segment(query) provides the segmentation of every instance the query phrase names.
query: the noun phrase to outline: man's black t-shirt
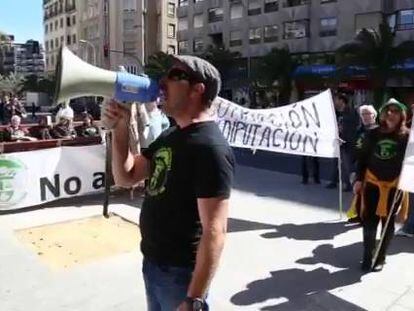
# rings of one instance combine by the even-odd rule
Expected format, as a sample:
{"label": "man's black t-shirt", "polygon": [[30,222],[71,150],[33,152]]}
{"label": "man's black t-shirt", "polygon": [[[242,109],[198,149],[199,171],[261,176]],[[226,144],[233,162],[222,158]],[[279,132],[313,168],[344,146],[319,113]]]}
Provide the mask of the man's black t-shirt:
{"label": "man's black t-shirt", "polygon": [[176,266],[194,266],[197,247],[201,236],[201,225],[198,211],[197,198],[229,197],[233,179],[234,169],[234,158],[232,150],[223,136],[215,122],[210,122],[194,123],[184,128],[174,127],[167,130],[144,151],[144,156],[151,161],[151,172],[140,217],[140,228],[142,237],[141,250],[146,258],[160,264]]}

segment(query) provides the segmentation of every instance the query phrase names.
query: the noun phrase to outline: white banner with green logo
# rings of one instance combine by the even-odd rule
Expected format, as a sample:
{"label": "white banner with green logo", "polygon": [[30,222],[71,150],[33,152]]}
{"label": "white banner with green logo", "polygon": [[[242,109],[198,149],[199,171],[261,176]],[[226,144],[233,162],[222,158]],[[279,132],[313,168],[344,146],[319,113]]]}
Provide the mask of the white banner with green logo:
{"label": "white banner with green logo", "polygon": [[399,184],[399,188],[402,190],[414,193],[414,126],[412,126],[408,143],[405,154],[405,158],[403,163],[403,167],[401,172]]}
{"label": "white banner with green logo", "polygon": [[69,147],[64,147],[24,152],[5,154],[0,155],[0,211],[4,210],[17,209],[41,204],[62,198],[73,197],[104,190],[105,145],[93,145],[91,146]]}

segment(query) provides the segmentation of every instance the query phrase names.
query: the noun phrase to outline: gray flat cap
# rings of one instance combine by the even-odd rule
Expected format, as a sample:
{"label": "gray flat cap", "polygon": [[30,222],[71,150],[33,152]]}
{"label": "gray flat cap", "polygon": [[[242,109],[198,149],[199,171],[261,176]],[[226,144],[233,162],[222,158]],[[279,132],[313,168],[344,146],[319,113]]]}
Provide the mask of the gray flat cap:
{"label": "gray flat cap", "polygon": [[205,60],[195,56],[185,55],[173,55],[173,59],[177,62],[181,63],[191,71],[191,74],[198,78],[205,85],[206,89],[205,94],[207,100],[213,101],[218,95],[220,91],[221,87],[221,79],[219,71],[215,68],[212,64]]}

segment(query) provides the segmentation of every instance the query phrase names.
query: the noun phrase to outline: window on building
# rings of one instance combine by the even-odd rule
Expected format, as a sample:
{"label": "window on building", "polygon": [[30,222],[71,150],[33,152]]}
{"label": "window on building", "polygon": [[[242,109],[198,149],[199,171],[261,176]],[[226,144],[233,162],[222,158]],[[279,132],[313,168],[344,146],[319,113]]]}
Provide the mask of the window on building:
{"label": "window on building", "polygon": [[46,24],[45,27],[45,32],[47,35],[48,31],[48,24]]}
{"label": "window on building", "polygon": [[279,37],[279,29],[277,25],[270,25],[264,27],[264,42],[273,42],[278,41]]}
{"label": "window on building", "polygon": [[198,3],[203,1],[205,0],[194,0],[194,3]]}
{"label": "window on building", "polygon": [[409,9],[411,10],[403,10],[398,13],[398,20],[397,29],[399,30],[403,30],[414,29],[414,9]]}
{"label": "window on building", "polygon": [[321,4],[329,3],[336,2],[338,1],[336,0],[321,0]]}
{"label": "window on building", "polygon": [[266,13],[271,12],[278,11],[279,7],[279,0],[265,0],[264,8],[264,12]]}
{"label": "window on building", "polygon": [[362,14],[359,14],[355,15],[355,28],[356,34],[358,34],[362,29],[366,29],[371,31],[376,30],[378,29],[380,24],[383,20],[382,13],[366,13]]}
{"label": "window on building", "polygon": [[50,24],[49,28],[51,33],[53,30],[53,23],[50,23]]}
{"label": "window on building", "polygon": [[196,53],[202,52],[203,50],[203,39],[201,38],[195,38],[193,44],[193,51]]}
{"label": "window on building", "polygon": [[391,30],[391,31],[395,31],[397,24],[397,14],[392,14],[388,16],[387,19],[388,24]]}
{"label": "window on building", "polygon": [[77,41],[76,34],[73,34],[72,37],[72,44],[76,44]]}
{"label": "window on building", "polygon": [[50,60],[51,67],[52,66],[54,66],[54,56],[52,53]]}
{"label": "window on building", "polygon": [[285,22],[284,25],[284,39],[297,39],[307,37],[309,36],[309,20],[296,20],[298,21],[289,22]]}
{"label": "window on building", "polygon": [[186,41],[179,41],[178,47],[179,53],[179,54],[183,54],[191,52],[189,50],[189,41],[185,40]]}
{"label": "window on building", "polygon": [[249,0],[248,7],[248,14],[249,16],[258,15],[262,13],[262,2],[259,0]]}
{"label": "window on building", "polygon": [[175,12],[176,8],[175,7],[175,3],[173,3],[169,2],[167,8],[167,12],[168,16],[173,17],[175,17]]}
{"label": "window on building", "polygon": [[237,3],[232,3],[230,9],[230,18],[233,19],[242,18],[243,16],[243,4],[239,2],[235,2]]}
{"label": "window on building", "polygon": [[188,5],[188,0],[179,0],[179,7],[189,6]]}
{"label": "window on building", "polygon": [[45,47],[46,53],[49,49],[49,43],[47,40],[45,43]]}
{"label": "window on building", "polygon": [[69,17],[68,16],[66,20],[66,24],[69,28],[71,25],[71,18]]}
{"label": "window on building", "polygon": [[336,17],[333,17],[329,18],[321,18],[320,21],[320,37],[336,36],[337,34],[337,19]]}
{"label": "window on building", "polygon": [[71,36],[69,35],[67,35],[67,45],[71,45]]}
{"label": "window on building", "polygon": [[173,45],[168,45],[167,50],[167,54],[173,55],[176,54],[176,47]]}
{"label": "window on building", "polygon": [[261,43],[262,32],[262,28],[260,27],[258,28],[253,28],[249,29],[249,43],[252,44],[256,44]]}
{"label": "window on building", "polygon": [[53,51],[54,47],[54,42],[52,39],[50,42],[50,47]]}
{"label": "window on building", "polygon": [[59,48],[59,39],[57,38],[55,38],[55,47],[58,48]]}
{"label": "window on building", "polygon": [[46,57],[46,65],[48,68],[49,64],[49,59],[50,58]]}
{"label": "window on building", "polygon": [[124,31],[127,30],[133,30],[134,28],[134,19],[132,18],[126,18],[124,19],[123,20],[123,27]]}
{"label": "window on building", "polygon": [[241,46],[242,44],[242,32],[238,30],[236,31],[231,31],[230,34],[230,40],[229,45],[232,47],[237,46]]}
{"label": "window on building", "polygon": [[64,43],[64,36],[61,36],[60,39],[60,44],[63,45]]}
{"label": "window on building", "polygon": [[194,18],[193,25],[194,23],[194,28],[199,28],[203,27],[203,14],[196,14],[195,16],[194,14]]}
{"label": "window on building", "polygon": [[223,21],[223,8],[212,8],[208,10],[208,19],[209,23],[218,22]]}
{"label": "window on building", "polygon": [[60,18],[60,28],[63,28],[63,20],[64,22],[63,18]]}
{"label": "window on building", "polygon": [[56,31],[58,29],[59,23],[57,19],[55,22],[54,28],[55,28]]}
{"label": "window on building", "polygon": [[168,24],[167,29],[167,34],[168,38],[175,38],[176,34],[176,28],[175,24]]}
{"label": "window on building", "polygon": [[131,11],[133,12],[137,10],[137,5],[136,7],[137,1],[135,0],[123,0],[123,10],[126,11]]}
{"label": "window on building", "polygon": [[123,44],[123,51],[126,53],[131,54],[135,54],[136,52],[136,42],[134,41],[124,41]]}
{"label": "window on building", "polygon": [[310,0],[285,0],[284,7],[292,7],[297,6],[310,4]]}
{"label": "window on building", "polygon": [[72,25],[75,25],[76,23],[76,15],[73,15],[72,18]]}
{"label": "window on building", "polygon": [[188,28],[188,19],[186,18],[182,18],[178,19],[178,30],[180,31],[189,29]]}

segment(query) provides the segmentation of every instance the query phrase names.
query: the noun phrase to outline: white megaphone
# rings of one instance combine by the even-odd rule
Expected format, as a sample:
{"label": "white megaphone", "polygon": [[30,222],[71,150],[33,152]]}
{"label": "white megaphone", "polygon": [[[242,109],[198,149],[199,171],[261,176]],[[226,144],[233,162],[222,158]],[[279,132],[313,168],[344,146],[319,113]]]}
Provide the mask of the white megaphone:
{"label": "white megaphone", "polygon": [[102,69],[91,65],[85,62],[75,55],[66,47],[62,47],[60,50],[56,71],[57,82],[55,92],[55,103],[66,101],[74,98],[88,96],[101,96],[115,99],[120,102],[138,102],[143,103],[155,101],[159,96],[159,87],[157,81],[151,79],[144,75],[134,75],[123,71],[117,72]]}

